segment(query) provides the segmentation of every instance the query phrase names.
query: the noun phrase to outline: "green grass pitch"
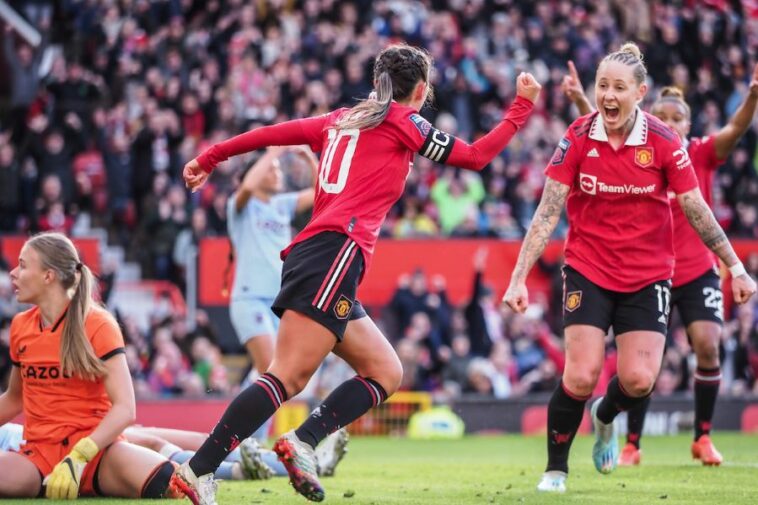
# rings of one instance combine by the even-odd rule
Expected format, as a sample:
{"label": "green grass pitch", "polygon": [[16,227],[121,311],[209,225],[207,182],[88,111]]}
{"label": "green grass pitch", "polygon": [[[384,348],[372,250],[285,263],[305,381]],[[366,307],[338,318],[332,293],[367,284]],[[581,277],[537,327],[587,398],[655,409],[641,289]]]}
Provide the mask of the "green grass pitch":
{"label": "green grass pitch", "polygon": [[[416,441],[380,438],[356,438],[350,441],[349,452],[338,469],[336,477],[322,480],[327,492],[325,503],[345,505],[439,504],[444,505],[495,504],[606,504],[616,505],[637,504],[714,504],[737,505],[758,503],[758,435],[720,434],[713,437],[727,462],[720,468],[703,467],[689,458],[690,437],[648,437],[643,440],[643,464],[636,468],[619,468],[612,475],[602,476],[595,471],[590,458],[592,437],[579,437],[574,443],[567,494],[561,496],[538,494],[534,489],[544,467],[545,453],[545,438],[516,436],[470,437],[456,441]],[[294,504],[304,505],[309,502],[294,493],[284,477],[266,481],[221,483],[218,497],[219,505]],[[88,499],[85,504],[118,503],[122,504],[141,503],[135,500],[116,500]],[[26,499],[15,503],[31,503]]]}

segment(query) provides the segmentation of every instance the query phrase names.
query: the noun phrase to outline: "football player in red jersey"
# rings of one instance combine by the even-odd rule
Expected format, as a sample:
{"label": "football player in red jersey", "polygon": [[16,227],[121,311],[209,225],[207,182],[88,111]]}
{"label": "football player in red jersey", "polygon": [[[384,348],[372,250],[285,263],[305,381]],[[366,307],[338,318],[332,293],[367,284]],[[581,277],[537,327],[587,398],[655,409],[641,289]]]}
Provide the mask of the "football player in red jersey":
{"label": "football player in red jersey", "polygon": [[565,248],[564,287],[564,316],[566,363],[563,377],[548,406],[548,464],[537,490],[552,492],[564,492],[570,446],[604,361],[604,336],[612,325],[618,346],[617,375],[610,382],[605,396],[593,403],[591,411],[596,437],[592,458],[598,472],[610,473],[617,465],[618,443],[613,420],[620,411],[636,407],[650,394],[659,371],[664,349],[674,262],[671,213],[667,192],[673,190],[687,218],[704,243],[732,269],[735,302],[744,303],[756,290],[755,282],[747,276],[727,239],[701,195],[691,161],[678,136],[661,121],[637,107],[647,91],[645,66],[637,46],[629,43],[602,59],[597,71],[595,84],[597,112],[581,117],[571,125],[546,169],[548,178],[537,210],[522,247],[503,301],[514,310],[524,312],[528,305],[526,275],[542,252],[557,223],[565,202],[570,226]]}
{"label": "football player in red jersey", "polygon": [[180,472],[208,504],[214,503],[212,473],[228,452],[271,416],[285,400],[298,393],[329,352],[339,355],[353,367],[359,375],[337,387],[298,429],[286,434],[277,441],[274,448],[288,470],[293,487],[311,501],[322,501],[325,495],[316,475],[313,448],[328,434],[350,423],[397,390],[403,371],[395,351],[356,299],[357,286],[370,262],[381,224],[391,206],[401,197],[415,153],[440,163],[479,171],[501,151],[528,118],[541,87],[529,73],[517,78],[517,97],[500,124],[471,145],[431,126],[418,112],[430,94],[431,57],[423,50],[399,44],[381,51],[374,64],[374,94],[351,109],[340,109],[322,116],[297,120],[257,129],[211,147],[184,167],[184,178],[189,188],[197,190],[219,162],[235,155],[272,145],[308,145],[321,155],[312,220],[282,253],[284,260],[281,289],[272,308],[282,318],[270,369],[231,403],[207,441]]}
{"label": "football player in red jersey", "polygon": [[[691,448],[693,458],[701,460],[704,465],[719,465],[723,458],[710,439],[710,428],[721,379],[719,345],[723,324],[723,301],[718,272],[718,260],[699,238],[687,219],[675,198],[671,198],[673,219],[675,264],[672,286],[671,304],[678,309],[697,359],[697,369],[695,373],[695,415],[694,438]],[[690,138],[691,111],[681,91],[674,87],[666,87],[651,108],[651,113],[665,123],[678,134],[692,161],[701,191],[706,202],[711,206],[713,177],[717,168],[729,155],[750,126],[758,105],[758,65],[755,65],[746,98],[726,125],[715,133],[701,138]],[[649,400],[629,411],[627,442],[619,456],[619,465],[635,465],[641,462],[640,441]],[[562,82],[562,90],[575,103],[581,115],[591,113],[593,109],[585,95],[573,63],[569,61],[569,73]]]}

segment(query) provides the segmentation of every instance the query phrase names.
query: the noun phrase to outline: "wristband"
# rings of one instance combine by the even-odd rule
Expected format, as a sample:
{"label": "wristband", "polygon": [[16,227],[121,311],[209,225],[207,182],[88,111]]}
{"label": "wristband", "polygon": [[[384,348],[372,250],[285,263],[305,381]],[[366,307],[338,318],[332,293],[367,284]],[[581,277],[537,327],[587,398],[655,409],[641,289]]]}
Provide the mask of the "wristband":
{"label": "wristband", "polygon": [[731,273],[732,278],[735,278],[740,276],[746,274],[746,270],[742,262],[738,261],[739,262],[729,267],[730,275]]}

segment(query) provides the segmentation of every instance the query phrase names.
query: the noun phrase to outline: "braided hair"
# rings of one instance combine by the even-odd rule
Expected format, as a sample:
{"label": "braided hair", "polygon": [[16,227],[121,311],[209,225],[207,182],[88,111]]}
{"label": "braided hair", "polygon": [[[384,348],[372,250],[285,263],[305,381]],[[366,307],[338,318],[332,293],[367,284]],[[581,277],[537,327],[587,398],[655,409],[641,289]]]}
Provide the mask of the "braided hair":
{"label": "braided hair", "polygon": [[646,81],[647,74],[647,70],[643,62],[643,56],[638,46],[632,42],[627,42],[622,45],[618,51],[609,54],[604,57],[600,64],[612,61],[616,61],[624,64],[628,66],[633,66],[634,77],[638,85]]}
{"label": "braided hair", "polygon": [[374,64],[373,75],[376,88],[367,99],[362,101],[343,114],[336,123],[337,129],[369,129],[378,126],[385,118],[389,110],[392,100],[405,100],[409,98],[420,80],[429,83],[430,74],[432,66],[432,58],[425,50],[405,45],[393,45],[383,50],[377,57]]}

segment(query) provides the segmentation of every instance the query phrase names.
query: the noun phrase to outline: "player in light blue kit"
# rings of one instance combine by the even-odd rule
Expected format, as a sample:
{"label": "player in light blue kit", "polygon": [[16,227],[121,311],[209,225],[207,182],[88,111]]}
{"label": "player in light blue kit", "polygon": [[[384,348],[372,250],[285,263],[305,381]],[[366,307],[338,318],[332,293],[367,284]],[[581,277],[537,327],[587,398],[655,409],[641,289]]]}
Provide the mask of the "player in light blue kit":
{"label": "player in light blue kit", "polygon": [[[280,193],[283,187],[283,178],[278,159],[286,150],[278,147],[268,149],[263,155],[244,175],[239,188],[229,199],[227,206],[228,231],[236,255],[235,277],[231,294],[230,313],[231,321],[240,341],[245,347],[258,373],[262,375],[268,368],[272,358],[274,336],[277,332],[279,321],[271,310],[271,305],[280,288],[282,265],[279,252],[286,248],[292,239],[291,222],[296,213],[309,209],[313,205],[315,190],[310,188],[294,192]],[[314,173],[318,163],[312,153],[304,148],[297,148],[294,152],[307,161]]]}
{"label": "player in light blue kit", "polygon": [[[282,265],[279,252],[286,248],[292,240],[291,223],[296,214],[309,209],[313,206],[315,191],[312,187],[298,191],[283,193],[283,177],[279,162],[284,153],[291,153],[307,163],[314,177],[319,163],[307,147],[274,147],[268,149],[262,156],[243,176],[238,190],[231,195],[227,204],[227,227],[236,258],[235,274],[230,303],[230,319],[239,339],[246,349],[258,374],[266,372],[271,362],[275,335],[278,331],[279,319],[271,310],[274,299],[280,289]],[[339,430],[322,443],[322,474],[331,475],[346,449],[347,437],[345,430]],[[261,451],[264,461],[276,475],[286,475],[286,471],[272,452]],[[268,421],[249,438],[266,439],[270,425]],[[255,452],[252,440],[246,439],[241,446],[243,455]]]}
{"label": "player in light blue kit", "polygon": [[0,451],[18,451],[20,446],[24,443],[23,436],[23,425],[12,423],[6,423],[0,427]]}
{"label": "player in light blue kit", "polygon": [[[276,471],[273,462],[277,461],[275,452],[260,448],[255,440],[231,452],[215,473],[215,478],[225,480],[258,480],[267,479],[273,476],[287,476],[286,470]],[[172,461],[180,464],[188,460],[195,454],[195,450],[187,450],[176,444],[193,445],[192,441],[203,434],[195,432],[188,432],[180,430],[163,430],[156,436],[156,429],[133,426],[126,429],[123,434],[129,442],[159,453]],[[337,438],[329,437],[318,449],[316,455],[319,475],[326,476],[333,475],[337,465],[341,459]],[[10,422],[0,426],[0,452],[12,451],[17,452],[23,443],[23,425]],[[173,434],[174,443],[163,437],[168,437],[167,431]]]}

